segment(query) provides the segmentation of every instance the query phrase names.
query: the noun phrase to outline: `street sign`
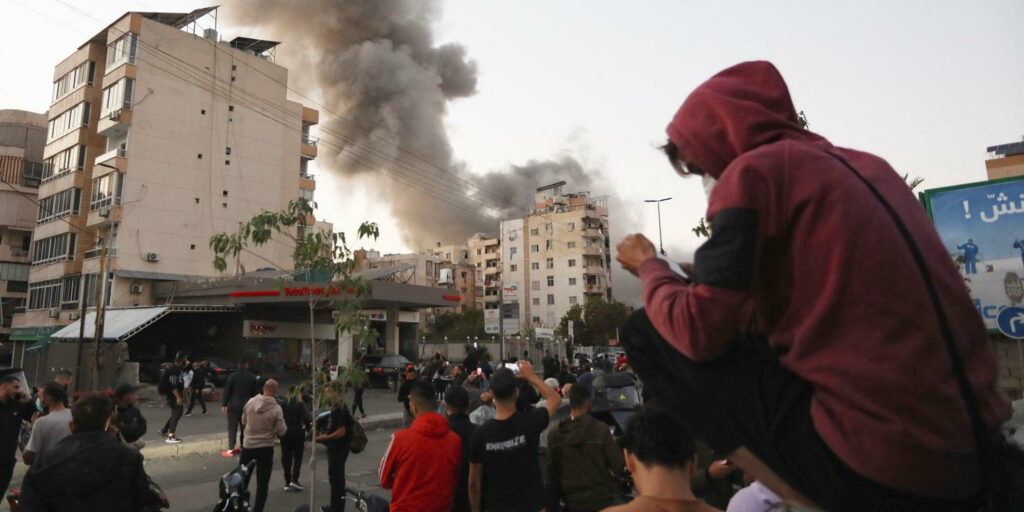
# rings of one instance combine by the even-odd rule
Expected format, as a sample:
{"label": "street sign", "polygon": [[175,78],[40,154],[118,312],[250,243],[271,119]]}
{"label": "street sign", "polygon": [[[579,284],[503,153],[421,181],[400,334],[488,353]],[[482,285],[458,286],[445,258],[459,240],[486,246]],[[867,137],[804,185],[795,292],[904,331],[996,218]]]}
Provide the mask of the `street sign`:
{"label": "street sign", "polygon": [[488,334],[499,334],[499,321],[500,311],[497,309],[484,309],[484,318],[485,332]]}
{"label": "street sign", "polygon": [[1024,307],[1014,306],[1009,306],[1001,310],[997,316],[997,324],[999,331],[1009,338],[1016,339],[1024,339]]}

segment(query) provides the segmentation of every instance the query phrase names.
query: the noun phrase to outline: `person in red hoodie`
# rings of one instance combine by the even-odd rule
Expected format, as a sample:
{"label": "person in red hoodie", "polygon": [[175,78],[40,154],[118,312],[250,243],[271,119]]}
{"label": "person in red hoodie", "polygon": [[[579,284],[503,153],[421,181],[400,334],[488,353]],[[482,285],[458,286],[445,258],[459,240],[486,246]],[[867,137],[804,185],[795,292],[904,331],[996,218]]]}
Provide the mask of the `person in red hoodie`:
{"label": "person in red hoodie", "polygon": [[746,62],[722,71],[691,92],[670,123],[665,151],[679,174],[702,176],[709,195],[710,238],[696,252],[690,276],[681,277],[642,235],[630,235],[618,246],[618,261],[642,280],[645,309],[631,316],[620,334],[631,364],[645,383],[645,392],[685,413],[692,427],[717,451],[788,498],[833,510],[962,510],[977,502],[982,489],[982,471],[972,426],[944,344],[950,338],[959,351],[984,429],[992,434],[1009,415],[1008,401],[996,388],[997,365],[981,319],[959,274],[925,212],[903,180],[881,157],[837,146],[800,125],[786,85],[778,70],[769,62]]}
{"label": "person in red hoodie", "polygon": [[409,407],[415,419],[410,428],[400,430],[394,434],[379,467],[380,487],[392,490],[391,512],[446,512],[451,511],[461,458],[461,441],[458,435],[449,430],[448,420],[436,412],[437,406],[435,389],[428,383],[417,381],[413,386],[409,396]]}

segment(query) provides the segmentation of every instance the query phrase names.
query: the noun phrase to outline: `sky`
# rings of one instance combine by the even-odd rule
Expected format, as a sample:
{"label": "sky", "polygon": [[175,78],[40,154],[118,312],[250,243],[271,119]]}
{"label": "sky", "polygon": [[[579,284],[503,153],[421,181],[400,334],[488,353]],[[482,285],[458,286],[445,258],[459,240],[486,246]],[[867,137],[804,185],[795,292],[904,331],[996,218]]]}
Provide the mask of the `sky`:
{"label": "sky", "polygon": [[[654,147],[664,141],[664,127],[689,91],[719,70],[748,59],[772,60],[787,80],[797,109],[805,111],[812,129],[839,145],[872,152],[888,160],[900,172],[925,178],[924,189],[985,180],[985,147],[1021,140],[1024,131],[1024,1],[992,1],[704,2],[647,0],[640,2],[507,0],[503,1],[447,0],[436,25],[439,42],[460,42],[479,66],[478,94],[453,102],[446,123],[455,154],[474,173],[493,171],[534,159],[570,154],[603,173],[606,179],[594,194],[618,194],[648,237],[657,238],[657,211],[643,199],[673,197],[662,205],[664,243],[671,256],[685,260],[701,242],[690,231],[707,208],[700,182],[677,177]],[[191,0],[0,0],[0,59],[12,73],[0,81],[0,107],[44,111],[50,98],[53,66],[105,25],[127,10],[183,11],[210,4]],[[356,183],[349,198],[334,194],[317,195],[323,217],[349,232],[366,218],[380,222],[382,236],[376,247],[388,253],[411,250],[385,206],[371,203]],[[637,287],[618,273],[616,287],[634,302]],[[327,171],[317,174],[319,190],[337,190],[339,185]],[[241,34],[221,25],[222,35],[229,38]],[[319,91],[302,91],[317,99]]]}

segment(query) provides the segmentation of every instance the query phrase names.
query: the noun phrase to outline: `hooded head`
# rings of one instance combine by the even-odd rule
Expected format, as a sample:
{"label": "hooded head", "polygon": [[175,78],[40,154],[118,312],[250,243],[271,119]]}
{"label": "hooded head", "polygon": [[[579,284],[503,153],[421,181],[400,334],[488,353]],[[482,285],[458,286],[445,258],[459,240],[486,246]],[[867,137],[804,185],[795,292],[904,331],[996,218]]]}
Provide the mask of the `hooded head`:
{"label": "hooded head", "polygon": [[789,138],[819,138],[801,127],[787,87],[780,73],[771,63],[764,61],[753,61],[739,64],[720,72],[696,88],[686,99],[667,128],[667,134],[679,160],[697,168],[713,178],[718,179],[730,163],[742,154],[762,145]]}

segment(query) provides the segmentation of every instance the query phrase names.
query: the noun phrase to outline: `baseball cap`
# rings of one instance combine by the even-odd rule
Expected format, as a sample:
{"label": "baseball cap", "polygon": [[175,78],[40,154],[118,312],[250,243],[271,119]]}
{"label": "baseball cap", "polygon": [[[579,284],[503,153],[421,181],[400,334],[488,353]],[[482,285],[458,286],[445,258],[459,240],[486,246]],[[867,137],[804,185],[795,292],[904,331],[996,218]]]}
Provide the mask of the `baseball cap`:
{"label": "baseball cap", "polygon": [[8,368],[4,369],[0,369],[0,383],[6,382],[14,380],[20,380],[22,370],[19,368]]}
{"label": "baseball cap", "polygon": [[119,398],[127,394],[137,391],[138,387],[127,383],[121,383],[115,388],[114,395],[115,397]]}
{"label": "baseball cap", "polygon": [[469,402],[469,396],[467,390],[461,386],[449,386],[444,397],[444,402],[453,407],[459,407],[464,408],[468,406]]}

